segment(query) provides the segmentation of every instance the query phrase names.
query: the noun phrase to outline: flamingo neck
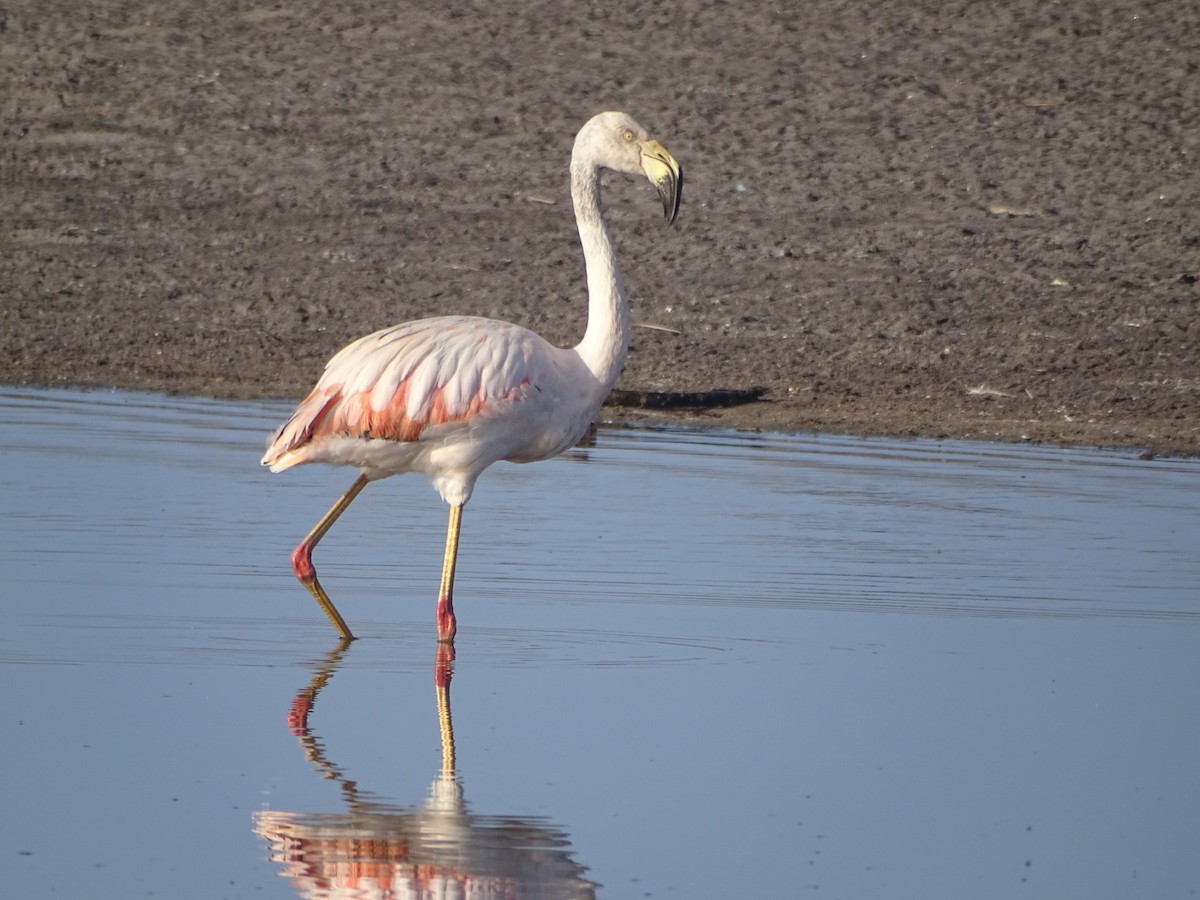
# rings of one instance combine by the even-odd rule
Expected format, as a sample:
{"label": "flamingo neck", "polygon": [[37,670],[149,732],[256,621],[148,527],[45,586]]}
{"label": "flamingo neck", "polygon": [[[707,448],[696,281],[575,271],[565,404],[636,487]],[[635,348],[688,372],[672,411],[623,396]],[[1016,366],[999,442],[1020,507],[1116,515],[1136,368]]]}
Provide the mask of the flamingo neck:
{"label": "flamingo neck", "polygon": [[613,245],[604,220],[600,199],[599,167],[588,159],[572,159],[571,172],[572,198],[584,256],[588,291],[588,320],[584,337],[575,349],[584,363],[598,381],[605,397],[619,375],[626,359],[630,332],[630,317],[625,290],[616,265]]}

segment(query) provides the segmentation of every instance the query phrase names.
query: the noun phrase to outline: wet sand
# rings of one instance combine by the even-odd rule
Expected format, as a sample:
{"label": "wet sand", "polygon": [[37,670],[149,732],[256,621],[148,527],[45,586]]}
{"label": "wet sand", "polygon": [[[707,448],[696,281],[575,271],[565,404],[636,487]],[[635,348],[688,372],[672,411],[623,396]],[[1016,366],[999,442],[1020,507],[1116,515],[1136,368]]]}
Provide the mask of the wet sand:
{"label": "wet sand", "polygon": [[332,353],[357,335],[407,319],[451,312],[514,320],[566,345],[583,334],[582,266],[567,191],[566,166],[574,131],[594,111],[621,107],[652,128],[685,166],[688,181],[679,223],[667,228],[650,187],[613,177],[605,194],[637,325],[621,390],[684,394],[765,387],[761,400],[726,408],[647,410],[610,406],[604,416],[735,427],[1110,445],[1188,455],[1200,453],[1200,6],[1115,3],[875,4],[822,0],[785,13],[764,4],[674,3],[628,9],[545,3],[195,5],[175,0],[90,7],[22,0],[1,12],[0,382],[107,386],[241,397],[301,397]]}

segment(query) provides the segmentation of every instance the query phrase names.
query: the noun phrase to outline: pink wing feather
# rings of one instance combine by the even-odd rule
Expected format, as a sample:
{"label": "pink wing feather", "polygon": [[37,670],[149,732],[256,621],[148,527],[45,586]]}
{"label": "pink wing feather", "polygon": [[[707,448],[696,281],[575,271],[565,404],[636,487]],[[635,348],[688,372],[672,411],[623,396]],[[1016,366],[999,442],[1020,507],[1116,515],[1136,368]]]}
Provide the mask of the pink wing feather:
{"label": "pink wing feather", "polygon": [[411,322],[370,334],[346,346],[330,360],[319,382],[271,440],[262,464],[274,466],[281,458],[329,435],[405,441],[417,441],[430,426],[472,419],[500,400],[513,401],[523,394],[537,376],[537,354],[543,339],[525,329],[504,322],[472,317],[442,317]]}

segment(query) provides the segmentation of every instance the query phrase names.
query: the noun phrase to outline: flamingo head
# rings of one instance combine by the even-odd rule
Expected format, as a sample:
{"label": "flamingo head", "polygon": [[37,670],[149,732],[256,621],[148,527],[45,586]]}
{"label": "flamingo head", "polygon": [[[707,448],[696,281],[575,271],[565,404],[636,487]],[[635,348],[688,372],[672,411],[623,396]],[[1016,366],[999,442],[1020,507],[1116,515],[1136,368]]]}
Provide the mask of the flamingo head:
{"label": "flamingo head", "polygon": [[643,127],[624,112],[603,112],[594,117],[584,126],[576,140],[576,156],[582,154],[593,165],[633,175],[642,174],[653,184],[663,204],[664,213],[669,223],[673,223],[678,215],[682,195],[683,179],[682,168],[670,152]]}

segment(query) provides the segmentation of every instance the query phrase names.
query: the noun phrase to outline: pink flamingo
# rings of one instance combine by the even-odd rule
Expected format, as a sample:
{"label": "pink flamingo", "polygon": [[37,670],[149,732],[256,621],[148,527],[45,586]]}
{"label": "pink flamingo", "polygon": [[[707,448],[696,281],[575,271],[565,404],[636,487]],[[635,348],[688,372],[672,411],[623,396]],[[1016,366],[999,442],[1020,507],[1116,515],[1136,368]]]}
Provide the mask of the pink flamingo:
{"label": "pink flamingo", "polygon": [[457,628],[452,596],[462,511],[481,472],[499,460],[523,463],[551,458],[574,446],[586,431],[618,377],[627,354],[630,323],[628,305],[600,204],[600,169],[643,175],[657,188],[669,223],[677,218],[683,174],[674,157],[627,114],[606,111],[588,120],[575,139],[570,165],[571,193],[585,261],[589,303],[587,328],[581,342],[570,349],[553,346],[537,334],[513,324],[479,317],[451,316],[423,319],[375,332],[350,343],[330,360],[316,386],[274,435],[261,462],[275,473],[306,462],[356,466],[361,474],[291,553],[293,572],[322,607],[344,640],[354,637],[318,580],[312,560],[313,549],[368,482],[406,471],[424,473],[451,508],[436,613],[439,641],[452,642]]}

